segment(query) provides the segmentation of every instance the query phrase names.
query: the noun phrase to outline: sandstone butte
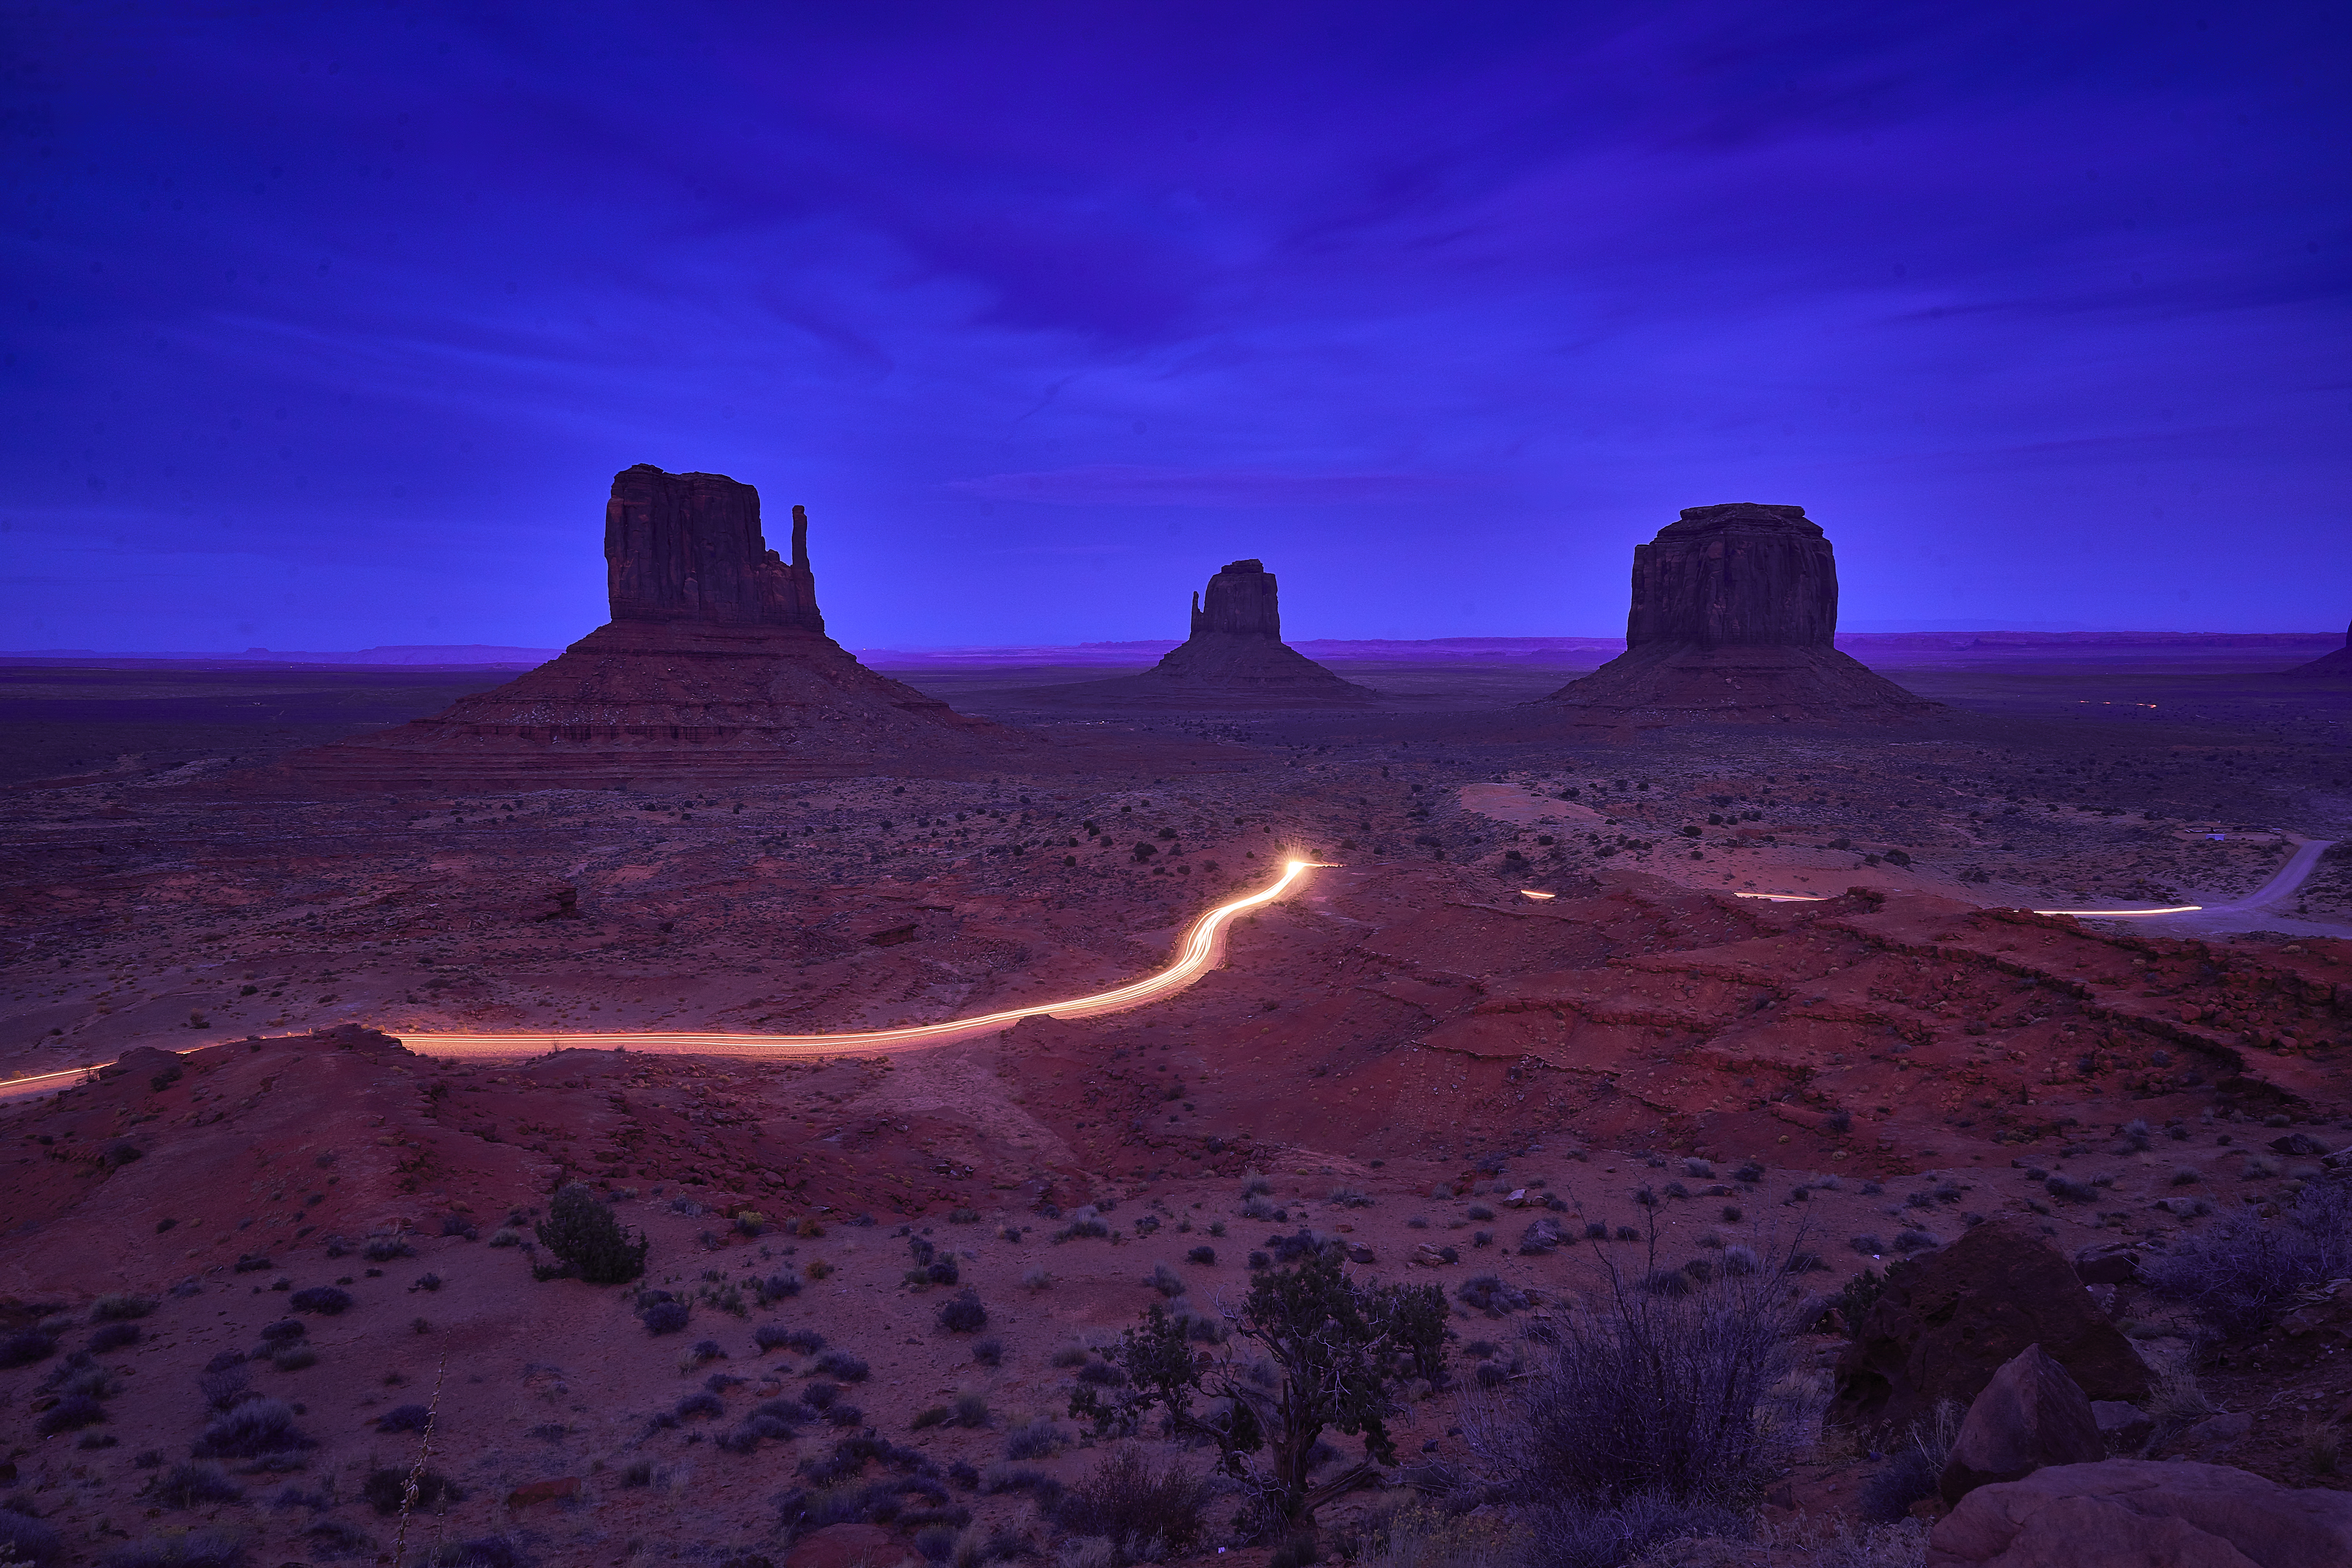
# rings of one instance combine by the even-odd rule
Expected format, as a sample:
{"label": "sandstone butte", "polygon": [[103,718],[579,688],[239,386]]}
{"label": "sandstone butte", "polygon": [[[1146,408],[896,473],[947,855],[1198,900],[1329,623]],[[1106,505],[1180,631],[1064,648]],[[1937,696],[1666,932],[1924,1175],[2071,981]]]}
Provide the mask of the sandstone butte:
{"label": "sandstone butte", "polygon": [[1351,684],[1282,641],[1276,577],[1255,558],[1224,564],[1192,598],[1188,638],[1149,669],[1131,676],[1028,689],[1024,695],[1036,700],[1140,708],[1284,709],[1370,706],[1382,700],[1376,691]]}
{"label": "sandstone butte", "polygon": [[1833,647],[1839,591],[1832,545],[1799,506],[1738,502],[1688,509],[1634,552],[1626,653],[1543,700],[1570,710],[1579,722],[1662,724],[1700,719],[1874,721],[1927,713],[1936,708]]}
{"label": "sandstone butte", "polygon": [[2307,663],[2291,668],[2282,673],[2294,678],[2352,679],[2352,627],[2347,627],[2346,646]]}
{"label": "sandstone butte", "polygon": [[935,773],[977,763],[1025,742],[1022,732],[956,713],[944,703],[866,668],[825,634],[808,555],[806,510],[795,505],[789,561],[765,543],[756,488],[714,473],[673,474],[641,464],[616,474],[604,517],[610,619],[549,662],[499,687],[466,697],[435,716],[294,755],[288,766],[308,783],[353,788],[642,787],[680,779],[711,786],[882,773]]}

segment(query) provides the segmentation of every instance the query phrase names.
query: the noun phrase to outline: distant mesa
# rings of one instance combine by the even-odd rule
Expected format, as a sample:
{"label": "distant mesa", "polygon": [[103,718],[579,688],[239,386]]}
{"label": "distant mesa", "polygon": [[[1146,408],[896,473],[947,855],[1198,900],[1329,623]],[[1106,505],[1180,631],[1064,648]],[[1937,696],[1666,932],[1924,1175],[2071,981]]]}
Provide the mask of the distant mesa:
{"label": "distant mesa", "polygon": [[2346,646],[2308,663],[2290,668],[2283,673],[2292,678],[2352,679],[2352,627],[2347,627]]}
{"label": "distant mesa", "polygon": [[1026,689],[1021,695],[1034,700],[1100,706],[1180,709],[1290,709],[1370,706],[1383,701],[1379,693],[1347,681],[1281,641],[1277,580],[1256,558],[1228,563],[1192,598],[1188,640],[1166,653],[1155,666],[1133,676]]}
{"label": "distant mesa", "polygon": [[1651,542],[1635,547],[1625,653],[1543,700],[1579,711],[1580,721],[1665,723],[1696,719],[1847,721],[1916,715],[1936,708],[1833,647],[1839,593],[1832,545],[1801,507],[1740,502],[1686,509]]}
{"label": "distant mesa", "polygon": [[462,699],[438,716],[293,755],[288,764],[310,782],[387,789],[441,784],[471,788],[622,787],[673,783],[720,785],[897,772],[928,773],[977,760],[1024,738],[1016,731],[956,713],[945,704],[868,669],[826,636],[809,562],[805,510],[794,506],[790,560],[766,546],[755,488],[713,473],[672,474],[643,464],[615,475],[604,521],[611,619],[550,661],[504,685]]}

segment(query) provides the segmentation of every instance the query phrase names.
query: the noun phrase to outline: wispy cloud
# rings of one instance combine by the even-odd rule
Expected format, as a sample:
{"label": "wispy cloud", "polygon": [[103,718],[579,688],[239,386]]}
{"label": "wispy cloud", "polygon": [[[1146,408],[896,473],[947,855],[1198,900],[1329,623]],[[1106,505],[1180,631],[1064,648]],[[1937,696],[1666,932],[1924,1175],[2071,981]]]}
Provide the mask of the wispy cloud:
{"label": "wispy cloud", "polygon": [[1406,472],[1324,473],[1249,468],[1192,468],[1098,464],[1052,470],[1003,473],[950,481],[950,489],[988,499],[1064,506],[1109,506],[1235,509],[1395,504],[1423,500],[1464,489],[1464,481],[1451,477]]}

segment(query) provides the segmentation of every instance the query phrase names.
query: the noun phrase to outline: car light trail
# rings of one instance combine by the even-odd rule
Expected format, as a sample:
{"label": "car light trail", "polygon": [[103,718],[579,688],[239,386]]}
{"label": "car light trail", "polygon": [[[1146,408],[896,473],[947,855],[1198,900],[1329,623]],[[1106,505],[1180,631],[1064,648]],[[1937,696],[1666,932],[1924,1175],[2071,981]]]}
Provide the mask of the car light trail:
{"label": "car light trail", "polygon": [[[564,1048],[625,1049],[665,1054],[746,1056],[889,1052],[928,1047],[1004,1028],[1026,1017],[1085,1018],[1118,1011],[1160,999],[1189,985],[1213,965],[1231,921],[1282,897],[1309,870],[1328,864],[1293,859],[1268,888],[1207,910],[1193,923],[1171,966],[1141,979],[1100,994],[1009,1009],[965,1019],[872,1031],[806,1036],[780,1036],[715,1032],[602,1033],[400,1034],[402,1042],[418,1054],[442,1058],[513,1058]],[[0,1102],[68,1087],[103,1063],[0,1082]],[[188,1047],[178,1054],[206,1047]]]}
{"label": "car light trail", "polygon": [[2083,917],[2115,918],[2163,915],[2200,911],[2204,906],[2189,905],[2149,909],[2127,910],[2034,910],[2030,912],[2043,916],[2063,915]]}

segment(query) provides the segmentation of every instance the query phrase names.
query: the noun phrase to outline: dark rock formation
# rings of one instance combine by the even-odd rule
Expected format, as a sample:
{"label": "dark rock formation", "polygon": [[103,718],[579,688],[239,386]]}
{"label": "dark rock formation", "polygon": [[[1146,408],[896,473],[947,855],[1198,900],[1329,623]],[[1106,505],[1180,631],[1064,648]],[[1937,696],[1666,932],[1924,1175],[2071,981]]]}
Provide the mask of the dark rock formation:
{"label": "dark rock formation", "polygon": [[637,465],[616,475],[606,510],[605,540],[611,617],[614,622],[665,622],[791,627],[823,635],[808,554],[805,508],[793,506],[793,558],[787,563],[763,541],[757,489],[724,476],[698,473],[671,475],[652,465]]}
{"label": "dark rock formation", "polygon": [[2035,1344],[2061,1365],[2090,1399],[2137,1402],[2147,1394],[2152,1376],[2130,1342],[2097,1307],[2067,1258],[2039,1237],[2010,1221],[1996,1219],[1973,1226],[1946,1248],[1889,1268],[1885,1289],[1854,1329],[1854,1338],[1837,1365],[1837,1405],[1849,1419],[1900,1428],[1946,1398],[1972,1402],[2003,1364]]}
{"label": "dark rock formation", "polygon": [[2105,1444],[2090,1400],[2062,1367],[2035,1343],[2001,1366],[1968,1408],[1937,1488],[1947,1502],[1955,1502],[1981,1485],[2017,1480],[2046,1466],[2096,1462],[2106,1458]]}
{"label": "dark rock formation", "polygon": [[1833,648],[1838,592],[1832,550],[1822,531],[1795,506],[1731,503],[1688,510],[1634,552],[1626,653],[1546,699],[1580,711],[1589,721],[1663,723],[1692,719],[1876,719],[1927,711],[1933,707]]}
{"label": "dark rock formation", "polygon": [[2352,1496],[2326,1488],[2291,1489],[2233,1468],[2189,1462],[2107,1459],[2042,1468],[2020,1481],[1979,1487],[1934,1527],[1926,1549],[1926,1568],[2148,1568],[2156,1563],[2188,1568],[2315,1568],[2352,1562]]}
{"label": "dark rock formation", "polygon": [[714,474],[670,474],[644,464],[616,475],[606,513],[605,542],[612,619],[547,663],[502,686],[462,699],[434,718],[295,755],[288,763],[306,782],[359,788],[629,787],[691,778],[697,784],[758,784],[811,777],[952,771],[1021,743],[1018,732],[957,714],[941,702],[866,668],[824,634],[808,558],[805,511],[794,506],[791,560],[766,547],[755,488]]}
{"label": "dark rock formation", "polygon": [[1193,595],[1188,640],[1164,656],[1153,668],[1133,676],[1030,689],[1023,695],[1040,702],[1097,706],[1215,710],[1321,708],[1370,705],[1381,700],[1378,693],[1349,682],[1281,641],[1276,578],[1256,559],[1231,562],[1212,577],[1204,593]]}
{"label": "dark rock formation", "polygon": [[2346,646],[2315,660],[2283,672],[2290,678],[2352,679],[2352,627],[2347,627]]}

